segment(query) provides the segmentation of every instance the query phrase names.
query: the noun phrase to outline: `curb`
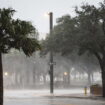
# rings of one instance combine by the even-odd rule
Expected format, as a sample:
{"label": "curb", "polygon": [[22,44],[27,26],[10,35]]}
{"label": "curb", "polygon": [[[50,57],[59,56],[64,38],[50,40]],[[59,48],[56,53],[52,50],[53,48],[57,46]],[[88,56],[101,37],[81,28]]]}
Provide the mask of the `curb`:
{"label": "curb", "polygon": [[87,99],[96,100],[100,100],[105,101],[105,98],[104,98],[100,96],[60,96],[54,95],[56,96],[52,95],[50,96],[42,96],[45,97],[50,97],[63,98],[70,98],[83,99]]}

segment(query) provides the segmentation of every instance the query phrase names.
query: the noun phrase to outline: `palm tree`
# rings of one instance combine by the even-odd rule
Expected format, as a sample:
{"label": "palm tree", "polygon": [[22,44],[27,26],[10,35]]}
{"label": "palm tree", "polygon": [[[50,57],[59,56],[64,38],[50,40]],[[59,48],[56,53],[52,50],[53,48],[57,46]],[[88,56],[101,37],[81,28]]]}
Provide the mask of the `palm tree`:
{"label": "palm tree", "polygon": [[8,53],[12,47],[13,48],[14,48],[20,51],[23,51],[24,52],[26,56],[31,56],[33,52],[37,51],[35,50],[40,50],[41,48],[38,41],[32,36],[35,35],[37,33],[36,29],[35,29],[31,23],[32,22],[26,21],[22,21],[18,19],[13,19],[13,15],[15,11],[15,10],[11,9],[13,8],[7,8],[9,9],[2,8],[4,9],[0,9],[0,105],[3,105],[3,76],[2,59],[2,53]]}

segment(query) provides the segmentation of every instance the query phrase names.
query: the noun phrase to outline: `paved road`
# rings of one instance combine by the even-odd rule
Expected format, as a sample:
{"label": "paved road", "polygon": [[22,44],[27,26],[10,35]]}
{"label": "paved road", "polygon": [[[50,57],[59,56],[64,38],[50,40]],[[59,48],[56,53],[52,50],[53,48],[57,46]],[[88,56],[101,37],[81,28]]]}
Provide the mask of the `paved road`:
{"label": "paved road", "polygon": [[63,98],[49,97],[35,97],[33,98],[21,98],[23,99],[19,98],[5,98],[4,103],[4,105],[105,105],[105,101],[97,100],[86,99],[82,99],[68,98]]}

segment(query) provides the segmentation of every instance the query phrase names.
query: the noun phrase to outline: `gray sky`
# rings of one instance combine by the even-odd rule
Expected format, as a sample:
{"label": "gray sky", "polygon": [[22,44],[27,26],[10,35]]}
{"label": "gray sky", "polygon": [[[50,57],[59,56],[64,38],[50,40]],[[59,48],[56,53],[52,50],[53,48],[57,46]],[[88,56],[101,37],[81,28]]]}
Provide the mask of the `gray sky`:
{"label": "gray sky", "polygon": [[53,12],[54,16],[54,25],[56,22],[56,18],[63,16],[61,15],[69,14],[73,16],[74,14],[74,8],[75,6],[79,6],[84,2],[88,2],[89,4],[93,4],[97,6],[98,6],[99,2],[101,2],[104,0],[0,0],[0,8],[7,7],[5,8],[10,7],[11,7],[17,11],[14,16],[15,18],[19,18],[23,20],[27,20],[31,21],[36,28],[37,28],[40,33],[48,33],[49,31],[49,21],[48,17],[45,17],[44,14],[49,12]]}

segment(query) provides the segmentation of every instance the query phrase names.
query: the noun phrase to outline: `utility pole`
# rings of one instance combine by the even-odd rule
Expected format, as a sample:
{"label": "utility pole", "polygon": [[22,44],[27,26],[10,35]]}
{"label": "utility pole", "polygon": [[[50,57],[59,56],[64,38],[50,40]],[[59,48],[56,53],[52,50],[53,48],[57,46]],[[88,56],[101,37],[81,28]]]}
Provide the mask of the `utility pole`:
{"label": "utility pole", "polygon": [[[54,87],[53,82],[54,84],[53,77],[53,68],[54,64],[53,59],[53,52],[51,47],[50,54],[50,64],[49,62],[50,68],[50,93],[53,94]],[[49,16],[50,30],[50,35],[52,35],[53,25],[53,13],[51,12],[50,11]]]}

